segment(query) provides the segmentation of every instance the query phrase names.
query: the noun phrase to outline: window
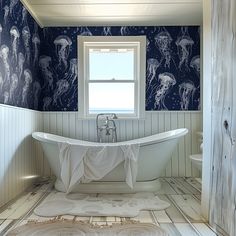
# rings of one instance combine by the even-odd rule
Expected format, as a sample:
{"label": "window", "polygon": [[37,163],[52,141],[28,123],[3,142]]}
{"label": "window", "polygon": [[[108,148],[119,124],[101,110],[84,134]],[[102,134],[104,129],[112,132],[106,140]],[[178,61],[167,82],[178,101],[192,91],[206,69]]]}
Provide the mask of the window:
{"label": "window", "polygon": [[78,93],[79,112],[80,118],[87,118],[94,117],[99,113],[105,113],[109,112],[116,113],[121,118],[140,118],[144,116],[145,102],[145,87],[146,49],[146,41],[145,36],[135,36],[131,37],[115,36],[78,36],[79,73]]}

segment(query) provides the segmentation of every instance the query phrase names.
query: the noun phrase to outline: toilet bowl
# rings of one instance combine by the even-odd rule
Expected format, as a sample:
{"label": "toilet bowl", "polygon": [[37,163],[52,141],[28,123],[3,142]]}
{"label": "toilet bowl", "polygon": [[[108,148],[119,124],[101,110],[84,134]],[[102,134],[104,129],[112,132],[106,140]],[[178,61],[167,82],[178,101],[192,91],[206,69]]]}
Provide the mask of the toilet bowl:
{"label": "toilet bowl", "polygon": [[[202,153],[201,153],[199,154],[194,154],[189,156],[190,159],[192,163],[198,170],[202,171]],[[199,141],[200,148],[201,152],[202,152],[203,140],[203,136],[202,134],[204,133],[200,132],[197,132],[197,134],[199,137],[198,141]]]}
{"label": "toilet bowl", "polygon": [[190,158],[194,166],[201,171],[202,171],[202,154],[193,154],[195,155],[190,155]]}

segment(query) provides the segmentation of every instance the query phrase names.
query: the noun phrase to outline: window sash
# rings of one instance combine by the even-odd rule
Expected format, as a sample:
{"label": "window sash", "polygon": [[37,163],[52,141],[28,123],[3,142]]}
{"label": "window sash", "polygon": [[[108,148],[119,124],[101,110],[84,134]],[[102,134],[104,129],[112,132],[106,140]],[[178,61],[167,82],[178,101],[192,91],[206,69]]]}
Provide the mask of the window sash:
{"label": "window sash", "polygon": [[[89,113],[89,106],[88,87],[90,83],[108,83],[112,84],[121,83],[134,83],[134,106],[135,112],[131,114],[127,113],[128,114],[122,113],[118,118],[124,118],[139,119],[144,117],[145,105],[145,84],[146,52],[146,41],[145,36],[108,36],[78,36],[78,42],[79,64],[79,79],[79,88],[79,94],[78,98],[79,110],[79,118],[93,118],[97,115]],[[135,54],[134,55],[134,79],[128,79],[124,80],[120,79],[110,80],[105,79],[93,80],[89,79],[89,54],[88,52],[90,48],[98,49],[113,48],[119,49],[124,48],[131,48]]]}
{"label": "window sash", "polygon": [[[108,112],[117,113],[115,114],[120,114],[130,117],[128,116],[132,116],[137,115],[137,108],[138,102],[136,98],[137,96],[137,86],[135,86],[136,82],[132,81],[131,81],[128,83],[123,83],[123,81],[122,80],[119,84],[123,85],[126,84],[132,84],[134,85],[132,91],[133,96],[131,98],[131,96],[129,97],[134,103],[132,108],[130,109],[133,109],[133,112],[125,112],[125,110],[119,110],[121,111],[120,113],[116,110],[120,108],[113,107],[115,108],[109,110],[105,109],[104,111],[102,110],[98,113]],[[86,115],[89,116],[96,114],[93,112],[89,112],[91,111],[90,108],[91,108],[89,102],[90,104],[90,94],[89,94],[91,90],[87,89],[87,93],[86,106],[87,108]],[[109,85],[109,84],[113,85],[118,83],[111,83],[107,82],[105,86]],[[86,83],[89,89],[89,85],[91,84],[95,84],[93,83],[95,82],[89,83],[90,82]],[[96,83],[101,85],[104,83]],[[107,98],[109,99],[109,94]]]}

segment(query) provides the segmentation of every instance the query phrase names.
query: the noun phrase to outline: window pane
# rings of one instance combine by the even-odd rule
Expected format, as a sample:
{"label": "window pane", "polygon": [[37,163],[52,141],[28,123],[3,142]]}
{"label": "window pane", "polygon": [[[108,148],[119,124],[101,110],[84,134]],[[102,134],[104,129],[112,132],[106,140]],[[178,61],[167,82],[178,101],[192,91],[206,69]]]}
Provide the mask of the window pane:
{"label": "window pane", "polygon": [[99,113],[103,112],[126,113],[134,113],[134,83],[90,83],[89,86],[89,114]]}
{"label": "window pane", "polygon": [[110,50],[109,52],[109,49],[102,49],[98,50],[90,49],[89,52],[89,79],[92,80],[110,80],[114,79],[119,80],[133,80],[134,78],[134,50],[132,49],[127,50],[123,49]]}

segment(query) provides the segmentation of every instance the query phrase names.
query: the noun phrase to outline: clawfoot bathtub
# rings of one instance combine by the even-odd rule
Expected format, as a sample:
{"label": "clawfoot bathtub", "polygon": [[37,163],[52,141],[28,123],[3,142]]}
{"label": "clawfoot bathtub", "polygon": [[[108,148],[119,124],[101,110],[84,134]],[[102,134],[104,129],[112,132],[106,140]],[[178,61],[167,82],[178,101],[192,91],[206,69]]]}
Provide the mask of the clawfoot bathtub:
{"label": "clawfoot bathtub", "polygon": [[[123,163],[121,163],[99,181],[87,183],[78,183],[73,191],[74,192],[99,193],[129,193],[141,191],[157,191],[161,186],[158,179],[165,169],[171,157],[171,155],[178,142],[181,137],[188,133],[187,128],[182,128],[161,133],[137,139],[126,141],[125,142],[109,143],[105,144],[105,145],[140,144],[140,147],[138,159],[138,170],[136,182],[131,190],[125,182],[125,172]],[[40,141],[44,152],[47,158],[51,168],[56,177],[55,188],[59,191],[65,192],[65,188],[61,180],[60,175],[59,144],[64,142],[68,142],[74,145],[83,145],[94,146],[103,145],[104,147],[104,143],[96,143],[68,138],[51,134],[40,132],[34,132],[32,135],[34,139]]]}

